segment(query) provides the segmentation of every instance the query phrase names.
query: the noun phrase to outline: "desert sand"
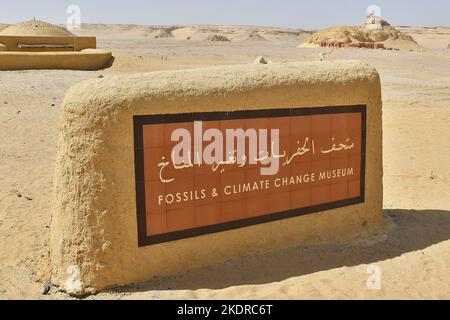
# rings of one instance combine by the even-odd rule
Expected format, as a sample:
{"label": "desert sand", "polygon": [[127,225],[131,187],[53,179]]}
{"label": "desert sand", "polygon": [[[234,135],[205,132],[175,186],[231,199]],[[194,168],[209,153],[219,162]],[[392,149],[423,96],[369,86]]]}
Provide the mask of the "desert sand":
{"label": "desert sand", "polygon": [[[296,48],[312,31],[257,27],[223,26],[189,26],[159,27],[88,25],[74,32],[79,35],[96,35],[100,49],[112,50],[115,57],[114,65],[108,69],[94,72],[72,71],[22,71],[0,72],[0,237],[0,299],[71,299],[53,287],[49,295],[42,295],[42,286],[50,277],[48,245],[53,179],[59,119],[63,97],[69,87],[82,80],[119,74],[220,65],[251,63],[260,55],[276,63],[328,59],[359,59],[374,65],[381,74],[383,93],[384,165],[384,193],[385,225],[380,229],[335,243],[295,248],[247,257],[200,269],[175,277],[154,279],[150,282],[102,293],[86,299],[397,299],[415,299],[450,298],[450,167],[449,163],[450,153],[450,72],[450,27],[423,28],[401,27],[397,29],[411,36],[424,48],[423,52],[347,49]],[[382,279],[380,290],[368,290],[367,285],[369,265],[380,268]],[[210,35],[226,36],[231,42],[205,41]],[[253,34],[257,34],[267,41],[263,41]]]}

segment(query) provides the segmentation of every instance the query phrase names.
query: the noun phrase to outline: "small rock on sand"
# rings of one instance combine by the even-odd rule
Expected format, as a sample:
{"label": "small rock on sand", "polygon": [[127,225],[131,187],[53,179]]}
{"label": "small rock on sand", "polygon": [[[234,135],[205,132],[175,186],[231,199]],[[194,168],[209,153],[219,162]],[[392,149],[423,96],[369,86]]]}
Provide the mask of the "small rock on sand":
{"label": "small rock on sand", "polygon": [[263,56],[259,56],[259,58],[258,56],[254,63],[257,64],[268,64],[268,63],[267,59]]}
{"label": "small rock on sand", "polygon": [[210,35],[206,40],[206,41],[217,42],[230,42],[232,41],[228,38],[222,35],[216,34],[212,35]]}
{"label": "small rock on sand", "polygon": [[47,282],[43,284],[42,289],[42,293],[43,295],[47,295],[49,294],[51,289],[53,286],[54,285],[50,282]]}

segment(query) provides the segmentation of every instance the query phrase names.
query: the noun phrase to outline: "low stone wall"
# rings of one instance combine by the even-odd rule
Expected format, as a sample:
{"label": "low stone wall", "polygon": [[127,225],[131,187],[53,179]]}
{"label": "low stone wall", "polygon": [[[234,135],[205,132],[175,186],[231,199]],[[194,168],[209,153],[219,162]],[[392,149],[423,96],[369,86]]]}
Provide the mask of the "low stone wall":
{"label": "low stone wall", "polygon": [[81,70],[98,70],[103,69],[110,64],[112,57],[112,53],[107,51],[92,49],[87,49],[80,52],[14,52],[8,51],[0,52],[0,70],[23,70],[46,69],[58,69]]}
{"label": "low stone wall", "polygon": [[[232,66],[109,77],[82,82],[70,89],[65,99],[61,124],[55,178],[55,192],[51,233],[51,256],[54,282],[73,294],[93,293],[106,288],[149,280],[153,277],[178,274],[194,268],[224,261],[241,256],[294,246],[334,241],[379,226],[382,221],[382,120],[380,79],[375,69],[359,61],[325,62]],[[140,132],[136,127],[142,116],[167,115],[160,118],[174,118],[176,114],[184,114],[187,120],[193,113],[218,112],[226,116],[231,112],[247,110],[252,114],[260,110],[282,110],[287,113],[305,108],[305,114],[321,114],[322,108],[330,106],[337,111],[347,112],[355,105],[363,117],[362,135],[365,141],[365,148],[361,148],[364,170],[360,171],[363,191],[356,202],[341,203],[341,206],[325,206],[299,216],[290,215],[274,220],[261,221],[227,229],[212,229],[211,233],[193,236],[170,241],[143,242],[139,210],[139,165],[136,161],[141,150],[137,143]],[[158,140],[157,136],[149,135],[150,140]]]}
{"label": "low stone wall", "polygon": [[87,49],[96,49],[97,47],[97,42],[96,37],[75,37],[74,40],[74,50],[77,51],[81,51]]}
{"label": "low stone wall", "polygon": [[[4,44],[7,47],[7,51],[22,52],[61,52],[80,51],[86,49],[96,49],[96,37],[62,37],[40,36],[4,36],[0,35],[0,43]],[[69,47],[64,48],[60,47],[36,48],[31,47],[28,45],[61,45],[59,46],[65,45]],[[25,45],[25,47],[20,47],[21,45]]]}

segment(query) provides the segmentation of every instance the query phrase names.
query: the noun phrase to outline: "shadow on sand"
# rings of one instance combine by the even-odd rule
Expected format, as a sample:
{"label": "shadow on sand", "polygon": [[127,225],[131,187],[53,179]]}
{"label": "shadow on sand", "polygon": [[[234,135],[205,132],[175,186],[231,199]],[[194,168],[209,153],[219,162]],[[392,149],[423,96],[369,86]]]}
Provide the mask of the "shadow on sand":
{"label": "shadow on sand", "polygon": [[263,284],[282,281],[291,278],[331,269],[373,263],[394,258],[409,252],[421,250],[438,243],[450,239],[450,211],[428,210],[423,211],[401,210],[385,210],[385,217],[393,221],[396,227],[389,231],[379,230],[380,235],[386,234],[386,240],[363,244],[365,240],[344,244],[324,245],[292,248],[277,252],[246,257],[220,264],[194,270],[176,277],[158,278],[143,284],[121,288],[113,291],[125,293],[142,292],[157,290],[185,290],[208,289],[221,289],[235,286]]}

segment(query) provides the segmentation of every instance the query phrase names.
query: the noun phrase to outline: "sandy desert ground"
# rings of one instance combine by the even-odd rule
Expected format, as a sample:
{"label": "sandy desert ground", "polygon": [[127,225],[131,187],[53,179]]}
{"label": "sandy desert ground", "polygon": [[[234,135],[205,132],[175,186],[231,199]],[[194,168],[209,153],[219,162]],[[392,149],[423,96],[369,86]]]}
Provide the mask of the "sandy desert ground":
{"label": "sandy desert ground", "polygon": [[[415,299],[450,298],[450,49],[450,28],[421,28],[401,27],[402,31],[411,35],[425,48],[422,52],[351,49],[329,50],[328,59],[359,59],[374,65],[381,74],[383,94],[384,142],[384,188],[385,226],[370,233],[338,243],[288,249],[283,251],[252,256],[197,270],[175,277],[156,279],[146,283],[99,294],[88,299],[326,299]],[[114,65],[106,70],[94,72],[66,71],[26,71],[0,72],[0,299],[65,299],[70,297],[53,289],[48,297],[41,294],[43,283],[49,278],[48,243],[54,164],[61,103],[65,93],[71,85],[89,78],[119,74],[218,65],[251,63],[257,56],[264,55],[274,62],[318,60],[323,49],[300,49],[296,47],[308,35],[308,31],[257,27],[232,27],[210,26],[172,27],[173,38],[164,38],[164,31],[136,26],[113,26],[91,25],[77,32],[84,35],[91,34],[98,36],[99,47],[112,50],[115,57]],[[366,285],[369,265],[380,267],[383,285],[380,290],[369,290]],[[228,42],[204,42],[207,35],[221,33],[234,41]],[[247,38],[252,32],[261,35],[266,41]]]}

